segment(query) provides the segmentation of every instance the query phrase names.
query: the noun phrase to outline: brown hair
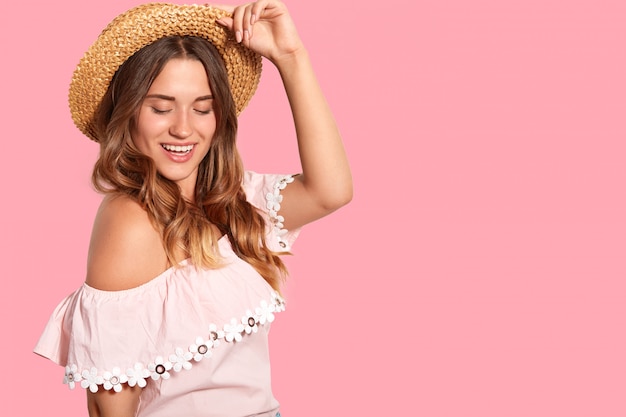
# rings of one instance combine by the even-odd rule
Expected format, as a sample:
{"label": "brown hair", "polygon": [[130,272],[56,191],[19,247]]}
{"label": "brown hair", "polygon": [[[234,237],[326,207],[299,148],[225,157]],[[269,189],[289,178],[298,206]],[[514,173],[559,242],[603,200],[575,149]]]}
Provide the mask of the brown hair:
{"label": "brown hair", "polygon": [[[162,237],[164,248],[170,264],[177,265],[174,255],[181,248],[196,265],[209,268],[220,266],[220,259],[217,253],[217,237],[212,231],[211,223],[216,225],[222,234],[228,235],[234,251],[257,270],[270,285],[277,290],[286,273],[285,266],[276,253],[270,250],[265,243],[266,225],[264,219],[247,200],[242,187],[243,165],[236,146],[237,118],[225,67],[217,50],[206,40],[195,37],[172,36],[163,38],[141,49],[127,60],[115,74],[96,113],[95,122],[96,134],[101,146],[99,158],[94,166],[92,181],[96,190],[105,193],[118,193],[130,196],[144,208]],[[138,110],[152,83],[168,61],[175,59],[195,59],[202,63],[206,71],[212,93],[217,127],[208,152],[200,164],[195,190],[195,205],[184,199],[177,184],[160,175],[151,159],[138,150],[130,137]]]}

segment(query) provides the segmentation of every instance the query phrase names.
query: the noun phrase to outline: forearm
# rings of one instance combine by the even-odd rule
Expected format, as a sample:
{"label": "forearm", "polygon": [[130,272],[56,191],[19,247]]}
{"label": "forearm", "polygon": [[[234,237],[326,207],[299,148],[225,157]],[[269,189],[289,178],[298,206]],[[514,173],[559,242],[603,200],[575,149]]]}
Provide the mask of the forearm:
{"label": "forearm", "polygon": [[335,209],[345,204],[352,198],[352,183],[351,174],[346,154],[338,127],[316,77],[306,49],[302,49],[297,52],[274,62],[280,72],[292,111],[295,125],[302,168],[301,180],[305,188],[324,208]]}
{"label": "forearm", "polygon": [[299,227],[326,215],[349,202],[352,197],[352,180],[349,166],[339,130],[315,75],[307,52],[298,34],[294,24],[284,4],[277,0],[260,0],[254,3],[234,8],[232,18],[221,18],[219,23],[234,32],[235,38],[241,41],[248,47],[273,62],[280,73],[290,103],[297,136],[302,172],[290,186],[283,190],[280,211],[285,220],[283,225],[289,229]]}

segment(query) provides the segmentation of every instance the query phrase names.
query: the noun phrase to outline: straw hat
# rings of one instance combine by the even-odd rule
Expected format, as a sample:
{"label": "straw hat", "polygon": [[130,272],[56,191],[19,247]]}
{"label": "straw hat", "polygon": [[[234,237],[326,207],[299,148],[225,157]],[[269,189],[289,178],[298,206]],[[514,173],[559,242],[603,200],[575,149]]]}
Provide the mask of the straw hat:
{"label": "straw hat", "polygon": [[72,118],[78,129],[93,140],[98,142],[93,125],[94,115],[117,69],[132,55],[143,47],[163,37],[175,35],[201,37],[211,42],[223,58],[227,71],[231,89],[238,114],[244,109],[255,92],[259,82],[261,70],[261,57],[233,39],[216,21],[222,17],[229,16],[229,12],[208,6],[196,5],[182,5],[159,3],[151,3],[138,6],[127,11],[116,17],[102,32],[80,61],[74,72],[70,86],[69,102]]}

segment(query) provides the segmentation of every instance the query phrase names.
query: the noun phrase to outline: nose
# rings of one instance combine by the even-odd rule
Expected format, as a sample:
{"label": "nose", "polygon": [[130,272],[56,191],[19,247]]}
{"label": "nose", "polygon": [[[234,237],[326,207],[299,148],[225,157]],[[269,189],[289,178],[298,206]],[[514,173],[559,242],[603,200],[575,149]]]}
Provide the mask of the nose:
{"label": "nose", "polygon": [[190,121],[188,116],[186,112],[178,112],[175,116],[170,127],[169,131],[172,136],[178,138],[183,139],[189,137],[192,133],[192,129]]}

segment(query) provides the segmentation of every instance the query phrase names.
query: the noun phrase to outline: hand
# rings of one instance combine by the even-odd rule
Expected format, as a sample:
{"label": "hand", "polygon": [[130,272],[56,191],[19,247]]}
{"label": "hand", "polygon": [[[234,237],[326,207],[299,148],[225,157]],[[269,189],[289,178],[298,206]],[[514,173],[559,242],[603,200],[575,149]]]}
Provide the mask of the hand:
{"label": "hand", "polygon": [[224,17],[216,22],[234,32],[237,41],[276,64],[283,59],[287,59],[301,51],[304,47],[286,7],[280,0],[259,0],[259,1],[238,6],[215,6],[232,13],[232,18]]}

